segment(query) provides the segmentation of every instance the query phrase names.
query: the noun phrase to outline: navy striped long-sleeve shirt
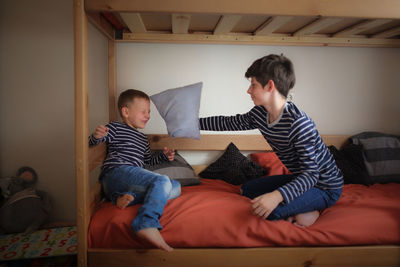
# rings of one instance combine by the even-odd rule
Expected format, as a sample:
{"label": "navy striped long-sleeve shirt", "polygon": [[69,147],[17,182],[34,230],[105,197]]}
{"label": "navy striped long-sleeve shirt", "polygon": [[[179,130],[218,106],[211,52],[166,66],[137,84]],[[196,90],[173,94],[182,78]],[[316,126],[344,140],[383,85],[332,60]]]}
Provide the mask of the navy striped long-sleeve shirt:
{"label": "navy striped long-sleeve shirt", "polygon": [[160,153],[156,156],[151,153],[150,147],[147,136],[124,123],[118,122],[112,122],[105,126],[109,128],[107,135],[100,139],[96,139],[92,134],[89,138],[89,147],[106,141],[107,146],[107,155],[102,166],[102,170],[104,171],[123,165],[129,165],[142,167],[146,164],[152,165],[157,164],[163,161],[168,161],[168,160],[164,153]]}
{"label": "navy striped long-sleeve shirt", "polygon": [[343,185],[343,177],[336,164],[331,154],[321,138],[312,119],[302,111],[292,102],[287,102],[279,118],[271,124],[269,123],[268,112],[263,106],[256,106],[247,113],[234,116],[218,116],[203,118],[199,118],[200,130],[227,131],[233,131],[258,129],[282,162],[290,171],[295,177],[292,181],[278,188],[284,199],[284,203],[289,203],[314,186],[323,190],[332,189],[340,189]]}

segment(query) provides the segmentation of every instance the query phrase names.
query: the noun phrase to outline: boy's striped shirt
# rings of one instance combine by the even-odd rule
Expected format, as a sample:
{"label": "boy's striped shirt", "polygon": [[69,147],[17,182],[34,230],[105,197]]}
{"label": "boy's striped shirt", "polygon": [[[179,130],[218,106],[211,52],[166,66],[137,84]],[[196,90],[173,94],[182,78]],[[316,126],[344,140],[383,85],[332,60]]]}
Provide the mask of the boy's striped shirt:
{"label": "boy's striped shirt", "polygon": [[103,163],[102,169],[103,171],[123,165],[129,165],[142,167],[146,164],[153,165],[168,160],[164,153],[160,153],[156,156],[152,155],[147,136],[124,123],[118,122],[111,122],[106,126],[109,130],[106,136],[100,139],[95,139],[92,134],[89,138],[89,145],[92,146],[104,142],[107,144],[107,156]]}
{"label": "boy's striped shirt", "polygon": [[343,185],[343,177],[327,147],[323,142],[317,130],[313,121],[292,102],[287,102],[279,118],[271,124],[269,124],[268,111],[262,106],[256,106],[247,113],[234,116],[217,116],[204,118],[200,118],[199,122],[201,130],[225,131],[233,131],[259,129],[262,134],[282,162],[296,178],[287,184],[277,189],[282,195],[286,204],[295,199],[314,186],[321,189],[340,189]]}

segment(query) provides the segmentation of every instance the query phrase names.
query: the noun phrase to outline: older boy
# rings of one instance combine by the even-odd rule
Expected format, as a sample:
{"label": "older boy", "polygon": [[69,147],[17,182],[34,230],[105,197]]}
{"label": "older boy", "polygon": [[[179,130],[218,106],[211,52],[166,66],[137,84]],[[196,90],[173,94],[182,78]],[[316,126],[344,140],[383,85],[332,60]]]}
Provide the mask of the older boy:
{"label": "older boy", "polygon": [[165,148],[163,152],[156,156],[152,156],[147,136],[136,129],[143,129],[150,118],[150,99],[145,93],[137,90],[129,89],[120,94],[118,101],[118,107],[123,122],[111,122],[107,126],[99,125],[90,137],[89,144],[93,146],[102,142],[107,142],[107,156],[102,165],[102,172],[100,176],[105,194],[117,207],[123,209],[129,205],[144,202],[132,223],[132,229],[138,236],[149,241],[158,247],[167,251],[173,250],[165,241],[158,230],[162,228],[159,221],[168,199],[176,198],[180,193],[180,184],[166,176],[143,169],[144,164],[153,164],[174,159],[174,150]]}
{"label": "older boy", "polygon": [[321,138],[312,120],[292,102],[287,102],[287,96],[289,91],[295,84],[294,70],[291,61],[282,55],[269,55],[255,61],[247,70],[245,77],[251,79],[251,85],[247,91],[256,106],[245,114],[228,117],[220,116],[204,118],[200,118],[200,126],[201,130],[229,131],[259,129],[261,133],[285,166],[291,171],[292,175],[282,175],[252,180],[242,185],[242,194],[251,198],[253,214],[269,220],[287,219],[301,226],[311,226],[319,216],[319,211],[336,203],[340,196],[343,184],[343,177],[336,165],[334,160]]}

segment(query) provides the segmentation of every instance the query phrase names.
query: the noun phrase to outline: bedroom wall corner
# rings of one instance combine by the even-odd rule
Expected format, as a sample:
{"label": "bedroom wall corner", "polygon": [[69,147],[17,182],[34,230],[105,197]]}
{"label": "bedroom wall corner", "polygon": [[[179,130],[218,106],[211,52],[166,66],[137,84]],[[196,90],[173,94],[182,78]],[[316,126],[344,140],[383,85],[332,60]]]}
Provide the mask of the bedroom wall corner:
{"label": "bedroom wall corner", "polygon": [[50,193],[53,208],[50,221],[75,221],[75,189],[74,172],[73,119],[74,109],[73,50],[72,3],[66,0],[53,2],[49,0],[31,1],[7,1],[2,1],[1,44],[1,75],[0,80],[1,88],[0,107],[1,111],[0,152],[0,173],[1,177],[14,175],[19,166],[31,166],[37,171],[39,178],[36,188]]}
{"label": "bedroom wall corner", "polygon": [[[53,209],[50,220],[59,221],[76,222],[76,199],[74,151],[74,88],[73,3],[68,0],[55,1],[47,0],[32,1],[24,0],[18,1],[6,0],[0,2],[0,164],[0,177],[14,176],[19,166],[32,166],[40,176],[37,188],[48,192],[52,199]],[[107,39],[89,24],[89,64],[90,124],[89,131],[100,121],[108,120],[107,79]]]}

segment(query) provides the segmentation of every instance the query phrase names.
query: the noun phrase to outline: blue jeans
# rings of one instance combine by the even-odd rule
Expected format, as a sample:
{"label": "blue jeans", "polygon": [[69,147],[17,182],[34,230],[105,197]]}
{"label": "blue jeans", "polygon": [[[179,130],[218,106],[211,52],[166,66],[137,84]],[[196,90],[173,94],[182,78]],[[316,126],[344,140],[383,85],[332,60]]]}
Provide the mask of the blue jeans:
{"label": "blue jeans", "polygon": [[[297,214],[318,210],[322,210],[331,206],[337,202],[341,194],[342,189],[328,190],[324,190],[314,187],[313,187],[297,198],[292,201],[288,204],[279,204],[271,213],[267,218],[269,220],[275,220],[284,219]],[[251,180],[245,183],[241,187],[243,195],[252,199],[266,193],[271,192],[288,183],[294,179],[295,175],[277,175],[275,176],[268,176],[268,177]]]}
{"label": "blue jeans", "polygon": [[128,206],[139,203],[143,203],[131,225],[134,232],[147,228],[155,228],[162,229],[159,220],[162,214],[167,201],[167,200],[175,198],[179,196],[181,192],[181,187],[179,182],[171,179],[167,176],[158,174],[136,166],[122,165],[122,166],[114,168],[101,174],[101,178],[103,186],[103,190],[107,198],[115,204],[118,197],[125,194],[130,194],[135,198]]}

